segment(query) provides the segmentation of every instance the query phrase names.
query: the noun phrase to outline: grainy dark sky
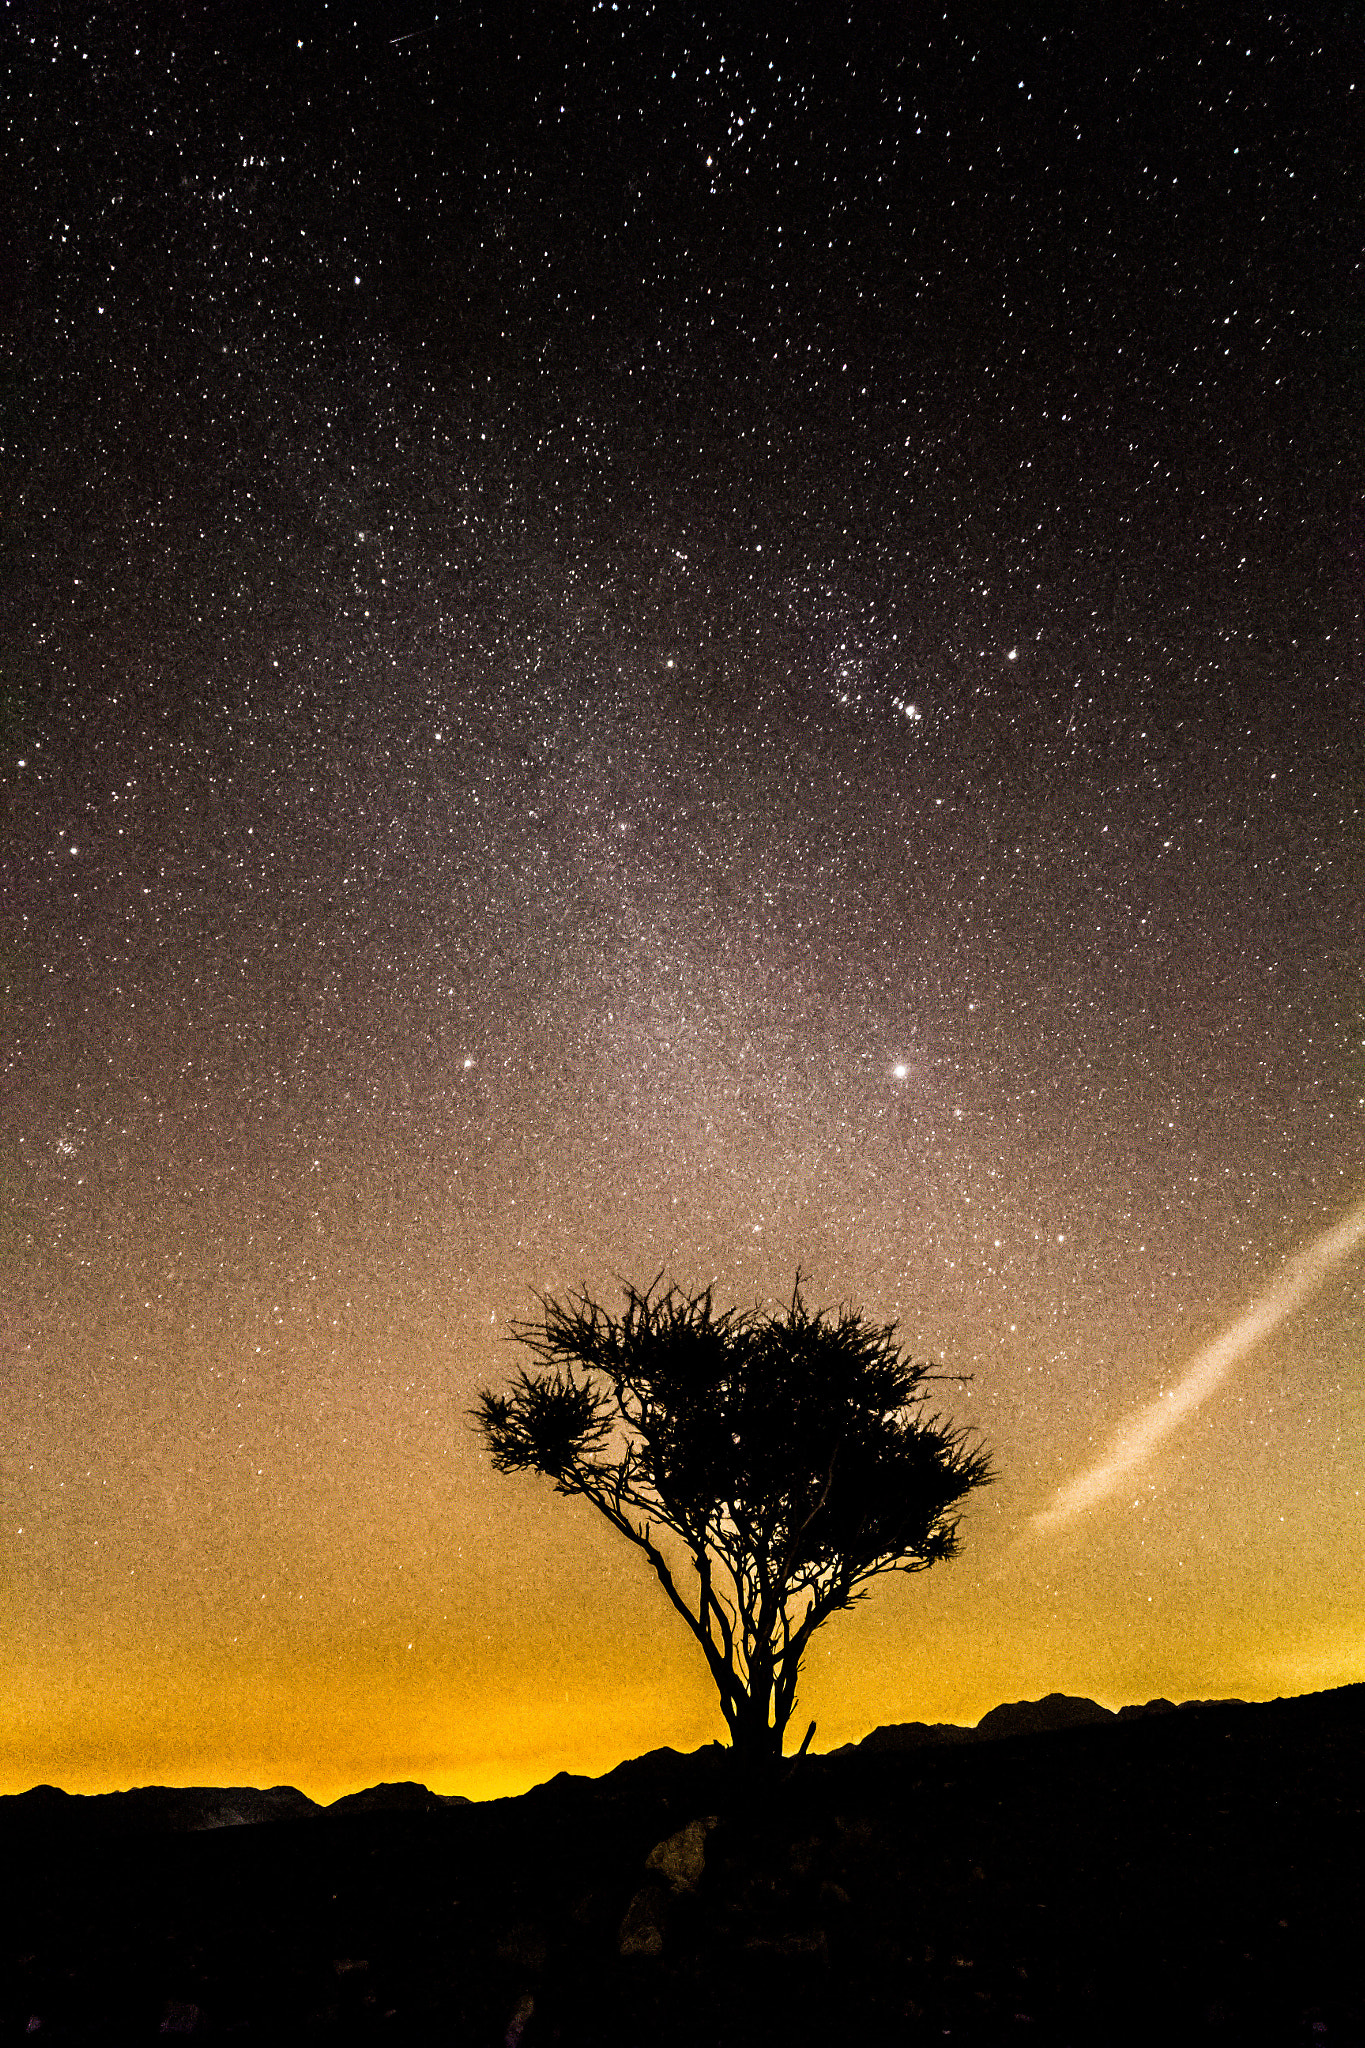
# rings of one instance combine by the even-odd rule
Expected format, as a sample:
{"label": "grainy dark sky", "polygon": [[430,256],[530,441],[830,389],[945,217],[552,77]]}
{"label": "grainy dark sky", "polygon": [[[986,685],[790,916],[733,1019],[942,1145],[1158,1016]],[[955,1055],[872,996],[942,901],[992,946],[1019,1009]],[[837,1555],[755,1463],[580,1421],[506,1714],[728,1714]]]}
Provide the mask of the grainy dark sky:
{"label": "grainy dark sky", "polygon": [[[81,7],[19,3],[6,10],[3,604],[3,1594],[18,1673],[0,1742],[4,1786],[289,1780],[321,1795],[393,1776],[482,1792],[721,1732],[702,1661],[638,1558],[547,1489],[491,1474],[464,1419],[476,1388],[516,1364],[501,1334],[541,1290],[666,1274],[744,1305],[806,1291],[899,1321],[908,1350],[974,1376],[946,1405],[985,1433],[1004,1476],[969,1512],[961,1561],[882,1590],[818,1637],[802,1696],[826,1745],[895,1718],[974,1718],[1001,1699],[1058,1688],[1106,1699],[1291,1692],[1362,1677],[1365,743],[1358,46],[1340,10],[659,5]],[[1137,1450],[1071,1494],[1134,1416]]]}

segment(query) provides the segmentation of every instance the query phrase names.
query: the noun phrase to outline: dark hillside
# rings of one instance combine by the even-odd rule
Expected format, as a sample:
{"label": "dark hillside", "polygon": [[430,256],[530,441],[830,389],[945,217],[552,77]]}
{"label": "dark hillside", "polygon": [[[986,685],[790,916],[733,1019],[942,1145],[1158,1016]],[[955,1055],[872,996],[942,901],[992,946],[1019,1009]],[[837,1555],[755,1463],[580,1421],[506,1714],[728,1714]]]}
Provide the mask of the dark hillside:
{"label": "dark hillside", "polygon": [[875,2042],[1273,2044],[1350,2048],[1365,2043],[1365,1985],[1361,1965],[1365,1686],[1264,1705],[1221,1704],[902,1754],[851,1751],[806,1760],[776,1797],[732,1797],[719,1752],[656,1753],[597,1781],[561,1778],[517,1800],[453,1806],[356,1808],[187,1832],[114,1833],[51,1822],[53,1794],[0,1805],[5,1890],[0,1935],[0,2041],[144,2042],[174,2034],[248,2042],[678,2044]]}

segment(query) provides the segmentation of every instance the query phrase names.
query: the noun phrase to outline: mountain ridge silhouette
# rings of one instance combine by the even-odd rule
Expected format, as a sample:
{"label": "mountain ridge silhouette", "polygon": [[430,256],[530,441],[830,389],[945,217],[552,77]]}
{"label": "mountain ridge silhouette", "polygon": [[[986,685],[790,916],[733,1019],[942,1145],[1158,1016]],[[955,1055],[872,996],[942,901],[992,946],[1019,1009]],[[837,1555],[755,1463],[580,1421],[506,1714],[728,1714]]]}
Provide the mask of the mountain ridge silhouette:
{"label": "mountain ridge silhouette", "polygon": [[151,2042],[168,2034],[415,2048],[453,2037],[473,2048],[601,2048],[605,2041],[688,2048],[701,2041],[822,2048],[831,2040],[950,2037],[963,2048],[1101,2040],[1119,2048],[1240,2041],[1264,2048],[1359,2037],[1361,1874],[1357,1842],[1365,1775],[1365,1683],[1268,1702],[1152,1702],[1124,1716],[1068,1694],[1002,1704],[972,1728],[903,1723],[840,1751],[808,1752],[771,1782],[736,1774],[729,1749],[651,1750],[595,1780],[562,1773],[516,1797],[480,1802],[441,1798],[415,1783],[377,1785],[320,1807],[294,1788],[160,1788],[82,1798],[44,1786],[0,1801],[0,2039]]}
{"label": "mountain ridge silhouette", "polygon": [[[288,1784],[266,1788],[149,1785],[99,1794],[72,1794],[46,1783],[0,1798],[0,1833],[7,1827],[66,1830],[92,1824],[102,1832],[195,1833],[281,1821],[388,1813],[432,1813],[447,1809],[540,1803],[558,1796],[627,1796],[670,1789],[685,1776],[703,1778],[724,1771],[731,1751],[716,1741],[690,1753],[660,1746],[593,1776],[562,1771],[520,1793],[486,1801],[433,1792],[416,1781],[382,1782],[321,1803]],[[1232,1698],[1171,1701],[1161,1697],[1111,1710],[1084,1696],[1052,1692],[1037,1700],[1000,1703],[974,1725],[910,1721],[879,1726],[858,1742],[810,1753],[811,1766],[841,1758],[891,1756],[951,1745],[967,1746],[1090,1728],[1123,1726],[1148,1717],[1282,1705],[1365,1693],[1365,1683],[1258,1703]]]}

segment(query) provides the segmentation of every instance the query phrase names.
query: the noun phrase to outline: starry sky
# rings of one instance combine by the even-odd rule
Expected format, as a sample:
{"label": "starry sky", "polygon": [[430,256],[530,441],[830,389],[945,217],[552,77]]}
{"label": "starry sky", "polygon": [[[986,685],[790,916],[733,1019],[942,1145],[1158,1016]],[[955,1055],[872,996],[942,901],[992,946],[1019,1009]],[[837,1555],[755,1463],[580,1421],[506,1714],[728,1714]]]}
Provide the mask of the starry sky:
{"label": "starry sky", "polygon": [[951,1373],[942,1412],[982,1432],[1001,1477],[968,1505],[958,1561],[878,1588],[814,1639],[795,1717],[823,1749],[896,1719],[961,1719],[1056,1688],[1104,1701],[1293,1693],[1365,1678],[1365,621],[1357,74],[1346,10],[709,4],[43,5],[5,11],[0,989],[0,1630],[7,1644],[0,1788],[292,1782],[321,1799],[385,1778],[485,1796],[724,1733],[704,1664],[637,1552],[542,1481],[493,1474],[466,1411],[520,1362],[506,1334],[533,1294],[667,1276],[732,1304],[851,1302]]}

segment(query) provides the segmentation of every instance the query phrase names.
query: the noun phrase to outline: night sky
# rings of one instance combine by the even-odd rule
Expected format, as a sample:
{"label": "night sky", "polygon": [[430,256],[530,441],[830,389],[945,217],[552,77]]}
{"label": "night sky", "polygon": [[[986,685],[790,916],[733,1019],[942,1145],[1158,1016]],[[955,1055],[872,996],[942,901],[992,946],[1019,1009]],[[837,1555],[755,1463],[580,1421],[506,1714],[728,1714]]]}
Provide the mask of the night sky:
{"label": "night sky", "polygon": [[962,1719],[1057,1688],[1104,1701],[1294,1693],[1365,1678],[1365,556],[1358,49],[1344,9],[858,7],[583,4],[82,7],[12,0],[5,13],[0,987],[0,1528],[0,1788],[292,1782],[320,1799],[387,1778],[482,1796],[724,1733],[705,1665],[638,1553],[543,1481],[494,1474],[466,1412],[522,1360],[506,1333],[541,1291],[668,1277],[730,1303],[853,1303],[951,1373],[941,1411],[985,1437],[1001,1480],[968,1504],[958,1561],[881,1585],[814,1639],[796,1714],[824,1749],[893,1719]]}

